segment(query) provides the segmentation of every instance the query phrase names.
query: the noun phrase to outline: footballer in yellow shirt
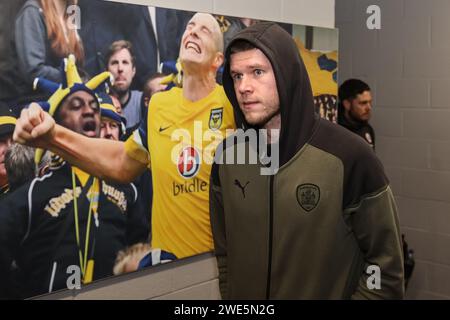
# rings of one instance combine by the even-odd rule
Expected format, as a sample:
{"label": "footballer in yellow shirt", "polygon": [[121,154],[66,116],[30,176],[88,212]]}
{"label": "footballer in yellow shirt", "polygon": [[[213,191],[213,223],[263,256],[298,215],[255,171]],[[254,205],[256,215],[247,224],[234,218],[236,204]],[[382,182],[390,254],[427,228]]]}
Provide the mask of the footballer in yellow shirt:
{"label": "footballer in yellow shirt", "polygon": [[212,250],[213,246],[209,214],[209,181],[214,151],[220,142],[235,129],[233,110],[225,94],[222,86],[218,85],[209,95],[193,103],[182,96],[182,89],[175,87],[168,91],[159,93],[153,96],[150,102],[147,130],[138,130],[126,141],[126,150],[129,156],[137,160],[148,164],[152,171],[153,183],[152,230],[152,247],[161,249],[171,253],[180,258]]}
{"label": "footballer in yellow shirt", "polygon": [[[14,135],[17,142],[33,144],[38,140],[40,146],[44,147],[58,154],[69,162],[92,175],[123,183],[131,181],[149,167],[152,171],[153,187],[152,228],[152,246],[171,253],[180,258],[212,250],[213,246],[209,216],[209,179],[215,147],[234,129],[233,110],[221,86],[216,83],[217,71],[223,63],[223,36],[218,23],[212,15],[203,13],[196,13],[188,22],[180,44],[179,60],[182,67],[182,89],[176,88],[152,96],[148,111],[148,121],[129,138],[126,143],[101,139],[88,139],[56,124],[54,120],[36,104],[31,104],[18,121]],[[34,129],[35,136],[29,134]]]}

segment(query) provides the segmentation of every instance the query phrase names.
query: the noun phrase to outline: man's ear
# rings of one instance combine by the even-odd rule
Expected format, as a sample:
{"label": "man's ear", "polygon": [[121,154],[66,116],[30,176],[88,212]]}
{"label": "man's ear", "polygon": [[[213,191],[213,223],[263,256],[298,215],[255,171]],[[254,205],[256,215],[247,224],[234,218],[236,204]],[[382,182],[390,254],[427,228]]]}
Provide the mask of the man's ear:
{"label": "man's ear", "polygon": [[342,102],[342,104],[344,107],[346,111],[350,111],[351,105],[351,101],[347,99],[344,99]]}
{"label": "man's ear", "polygon": [[219,69],[221,65],[222,65],[224,61],[224,57],[223,53],[219,52],[217,52],[215,57],[214,60],[213,67],[214,65],[215,69]]}

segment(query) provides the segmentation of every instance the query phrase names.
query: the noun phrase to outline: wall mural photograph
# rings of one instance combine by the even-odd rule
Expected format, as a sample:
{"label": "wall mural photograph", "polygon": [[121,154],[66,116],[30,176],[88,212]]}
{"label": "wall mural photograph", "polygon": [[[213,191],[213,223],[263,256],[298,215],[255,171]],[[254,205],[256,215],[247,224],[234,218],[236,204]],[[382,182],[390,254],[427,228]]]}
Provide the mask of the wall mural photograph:
{"label": "wall mural photograph", "polygon": [[[252,19],[96,0],[63,1],[43,0],[6,1],[0,5],[2,30],[0,43],[0,298],[20,299],[88,285],[99,280],[215,250],[211,228],[209,196],[212,162],[218,145],[239,126],[239,119],[224,91],[224,51],[237,33],[262,21]],[[321,117],[332,122],[337,122],[338,31],[333,29],[278,23],[294,40],[309,75],[316,111]],[[29,146],[11,142],[22,109],[38,110],[40,118],[55,126],[56,137],[42,136]],[[63,147],[54,141],[63,136],[71,141]],[[245,181],[235,181],[245,197]],[[90,146],[93,140],[101,143],[97,149]]]}

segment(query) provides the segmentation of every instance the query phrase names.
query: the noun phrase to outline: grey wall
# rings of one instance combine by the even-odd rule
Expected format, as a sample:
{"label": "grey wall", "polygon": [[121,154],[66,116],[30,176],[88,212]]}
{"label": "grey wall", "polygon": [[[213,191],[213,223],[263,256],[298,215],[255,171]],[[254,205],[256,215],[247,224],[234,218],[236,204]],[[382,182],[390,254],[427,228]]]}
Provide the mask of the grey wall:
{"label": "grey wall", "polygon": [[[349,77],[356,77],[367,80],[375,94],[375,103],[373,123],[377,136],[377,153],[385,166],[398,202],[402,229],[416,254],[416,269],[406,296],[411,299],[450,299],[450,83],[450,21],[448,17],[450,10],[450,0],[336,0],[336,25],[340,33],[339,54],[340,83]],[[381,30],[371,31],[366,28],[366,9],[372,3],[381,7]]]}

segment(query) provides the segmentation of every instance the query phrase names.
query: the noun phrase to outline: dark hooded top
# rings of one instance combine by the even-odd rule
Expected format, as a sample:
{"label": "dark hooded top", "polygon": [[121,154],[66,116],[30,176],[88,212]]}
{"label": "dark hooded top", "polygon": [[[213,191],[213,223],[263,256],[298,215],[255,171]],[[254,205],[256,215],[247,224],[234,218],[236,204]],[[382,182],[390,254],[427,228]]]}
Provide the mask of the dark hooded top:
{"label": "dark hooded top", "polygon": [[226,51],[226,60],[224,68],[223,83],[224,88],[230,101],[235,108],[235,120],[238,128],[246,128],[250,127],[245,121],[244,115],[239,108],[234,90],[233,81],[230,74],[230,49],[232,44],[239,40],[246,40],[261,50],[271,62],[275,75],[280,102],[281,113],[280,160],[281,166],[285,163],[310,139],[313,129],[317,125],[318,119],[314,111],[314,102],[309,78],[304,64],[300,57],[298,49],[288,33],[276,24],[263,22],[255,25],[255,26],[237,34]]}
{"label": "dark hooded top", "polygon": [[368,122],[364,122],[355,120],[348,119],[345,115],[345,110],[342,104],[343,103],[339,103],[338,112],[338,124],[339,124],[356,134],[362,138],[372,147],[375,152],[375,133],[373,128]]}
{"label": "dark hooded top", "polygon": [[[237,128],[250,129],[239,107],[230,73],[230,48],[236,41],[245,40],[263,52],[270,61],[275,74],[280,102],[281,128],[279,143],[280,169],[271,175],[262,175],[262,162],[241,164],[218,161],[225,151],[233,149],[235,154],[243,150],[250,154],[259,152],[246,140],[234,139],[238,132],[224,140],[217,150],[215,162],[212,168],[210,188],[210,205],[211,223],[219,272],[219,281],[222,298],[233,299],[397,299],[404,297],[401,239],[395,201],[382,165],[368,145],[348,130],[318,117],[314,112],[313,97],[307,72],[292,37],[274,23],[259,23],[237,33],[226,50],[223,83],[225,91],[234,108]],[[373,268],[381,272],[371,279]],[[372,282],[375,278],[380,280],[380,286]]]}

